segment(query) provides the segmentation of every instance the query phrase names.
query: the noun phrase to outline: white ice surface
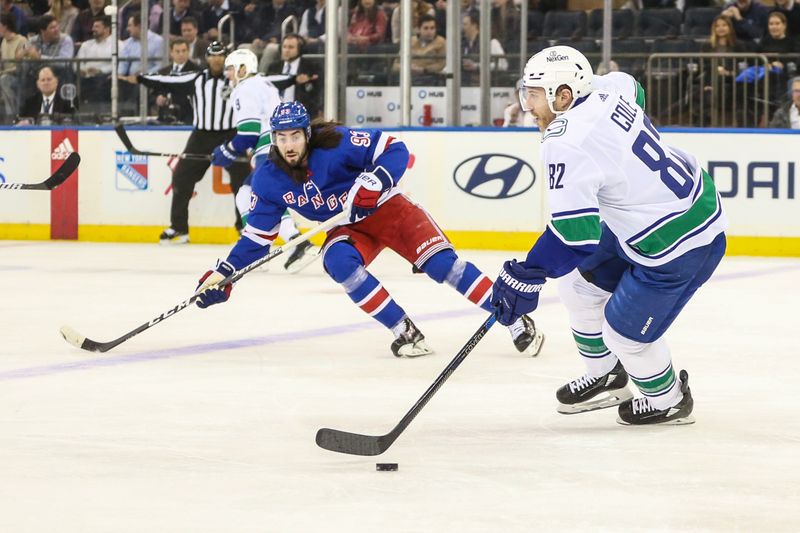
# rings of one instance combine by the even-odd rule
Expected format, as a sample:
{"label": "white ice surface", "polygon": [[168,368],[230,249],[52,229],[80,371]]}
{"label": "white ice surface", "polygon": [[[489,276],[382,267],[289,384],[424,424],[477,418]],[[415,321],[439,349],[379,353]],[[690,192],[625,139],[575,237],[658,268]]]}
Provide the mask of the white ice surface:
{"label": "white ice surface", "polygon": [[[800,260],[726,258],[712,281],[700,290],[668,334],[676,368],[688,368],[695,401],[695,426],[634,428],[618,426],[614,409],[572,416],[555,413],[555,388],[583,373],[554,284],[548,284],[535,318],[548,337],[540,358],[517,356],[504,327],[491,331],[388,452],[374,459],[340,455],[317,448],[313,437],[320,426],[378,435],[390,431],[485,318],[448,287],[435,284],[386,251],[371,269],[422,329],[437,354],[416,360],[394,359],[388,349],[392,336],[360,312],[316,263],[298,276],[286,276],[277,265],[242,279],[228,304],[208,310],[187,309],[104,355],[78,351],[59,337],[58,328],[67,323],[95,340],[112,340],[190,296],[198,278],[228,247],[26,242],[0,243],[0,531],[92,532],[541,531],[716,531],[771,532],[800,530],[800,344],[797,340]],[[507,253],[461,252],[493,277]],[[399,462],[399,472],[375,472],[377,462]]]}

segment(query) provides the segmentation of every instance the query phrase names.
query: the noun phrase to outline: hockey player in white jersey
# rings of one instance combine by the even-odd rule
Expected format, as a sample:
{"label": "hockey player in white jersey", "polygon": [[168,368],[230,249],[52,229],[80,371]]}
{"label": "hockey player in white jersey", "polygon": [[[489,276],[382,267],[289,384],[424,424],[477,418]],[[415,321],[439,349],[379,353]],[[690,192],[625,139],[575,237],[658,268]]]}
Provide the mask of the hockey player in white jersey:
{"label": "hockey player in white jersey", "polygon": [[[592,66],[578,50],[556,45],[533,56],[525,67],[520,98],[523,108],[532,112],[542,132],[542,161],[549,187],[550,222],[523,262],[507,261],[495,283],[492,297],[503,325],[537,308],[538,296],[546,278],[561,278],[560,295],[569,312],[572,332],[587,370],[585,375],[564,385],[556,393],[561,413],[570,414],[618,405],[618,423],[640,425],[657,423],[678,424],[693,423],[693,402],[685,370],[676,375],[663,335],[697,289],[709,279],[724,254],[727,222],[714,183],[693,155],[667,145],[644,112],[642,88],[629,75],[602,76],[593,88]],[[633,398],[627,386],[629,376],[643,397]]]}
{"label": "hockey player in white jersey", "polygon": [[[294,81],[285,76],[265,76],[257,73],[258,59],[252,51],[244,49],[232,51],[225,59],[225,74],[234,88],[229,99],[234,110],[233,120],[237,128],[237,134],[232,140],[215,148],[212,161],[214,165],[226,168],[235,162],[238,156],[250,153],[254,171],[245,180],[236,195],[235,201],[245,227],[250,207],[252,188],[251,184],[254,172],[267,158],[271,145],[271,133],[269,121],[275,109],[281,102],[279,91],[272,81],[278,79]],[[296,273],[318,257],[318,250],[309,242],[303,242],[292,251],[284,265],[285,270]],[[279,235],[286,243],[300,233],[287,209],[282,219]]]}

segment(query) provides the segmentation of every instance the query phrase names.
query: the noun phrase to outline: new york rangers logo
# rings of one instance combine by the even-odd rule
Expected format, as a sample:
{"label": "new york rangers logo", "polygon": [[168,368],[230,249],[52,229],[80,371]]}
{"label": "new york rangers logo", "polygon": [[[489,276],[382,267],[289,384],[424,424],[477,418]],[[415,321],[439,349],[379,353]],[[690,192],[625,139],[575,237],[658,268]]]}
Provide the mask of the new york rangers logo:
{"label": "new york rangers logo", "polygon": [[116,186],[118,190],[129,191],[143,191],[148,189],[148,157],[143,155],[133,155],[126,151],[116,151]]}

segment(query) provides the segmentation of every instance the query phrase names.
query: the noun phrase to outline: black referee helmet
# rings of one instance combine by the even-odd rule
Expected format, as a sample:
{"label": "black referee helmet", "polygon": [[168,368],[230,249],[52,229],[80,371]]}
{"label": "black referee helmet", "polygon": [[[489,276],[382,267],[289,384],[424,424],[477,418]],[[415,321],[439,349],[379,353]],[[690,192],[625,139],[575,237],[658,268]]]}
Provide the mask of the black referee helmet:
{"label": "black referee helmet", "polygon": [[209,44],[206,51],[206,55],[211,56],[227,55],[227,49],[225,45],[218,41],[214,41]]}

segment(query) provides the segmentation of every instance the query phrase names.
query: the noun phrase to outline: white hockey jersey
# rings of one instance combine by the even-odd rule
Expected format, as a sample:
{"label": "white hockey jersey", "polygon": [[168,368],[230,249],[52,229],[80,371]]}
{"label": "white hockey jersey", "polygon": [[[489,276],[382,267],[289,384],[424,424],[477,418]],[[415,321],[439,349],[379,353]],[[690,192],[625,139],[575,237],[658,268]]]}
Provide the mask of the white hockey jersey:
{"label": "white hockey jersey", "polygon": [[636,105],[639,86],[630,76],[616,74],[596,77],[596,89],[567,112],[557,117],[544,132],[542,139],[543,168],[549,181],[550,230],[568,246],[577,247],[599,243],[602,219],[618,239],[624,252],[631,261],[647,266],[663,265],[690,250],[710,243],[727,225],[720,198],[712,180],[693,155],[665,144],[642,109]]}
{"label": "white hockey jersey", "polygon": [[254,135],[259,137],[255,145],[253,155],[258,155],[267,152],[271,143],[270,135],[271,131],[269,121],[275,109],[281,101],[278,89],[263,75],[255,75],[238,83],[230,97],[234,112],[234,122],[237,128],[237,135],[249,136]]}

